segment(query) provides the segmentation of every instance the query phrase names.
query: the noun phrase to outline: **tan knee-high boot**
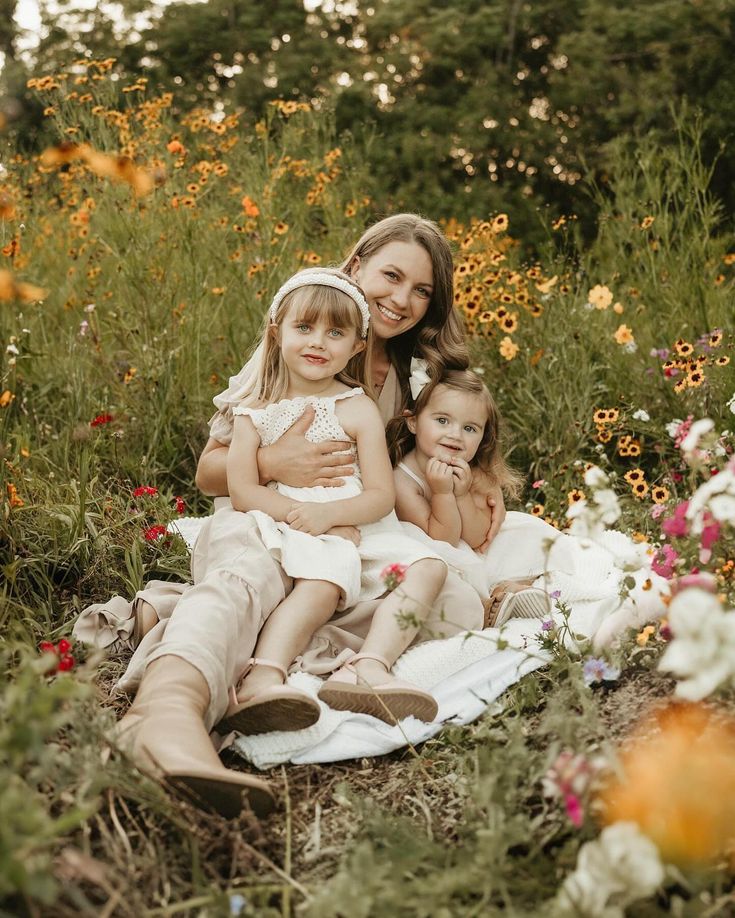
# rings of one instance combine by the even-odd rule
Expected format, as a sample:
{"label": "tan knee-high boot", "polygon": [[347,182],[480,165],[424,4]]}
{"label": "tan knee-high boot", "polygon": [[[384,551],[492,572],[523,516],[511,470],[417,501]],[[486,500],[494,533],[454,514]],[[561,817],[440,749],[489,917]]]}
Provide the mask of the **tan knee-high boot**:
{"label": "tan knee-high boot", "polygon": [[116,744],[128,753],[142,770],[152,772],[169,783],[187,790],[196,801],[230,819],[240,814],[244,793],[256,815],[263,815],[272,809],[274,800],[269,784],[262,779],[224,767],[215,750],[204,723],[204,716],[209,700],[209,690],[203,675],[193,666],[175,655],[167,655],[154,661],[147,669],[132,707],[119,724],[116,733]]}

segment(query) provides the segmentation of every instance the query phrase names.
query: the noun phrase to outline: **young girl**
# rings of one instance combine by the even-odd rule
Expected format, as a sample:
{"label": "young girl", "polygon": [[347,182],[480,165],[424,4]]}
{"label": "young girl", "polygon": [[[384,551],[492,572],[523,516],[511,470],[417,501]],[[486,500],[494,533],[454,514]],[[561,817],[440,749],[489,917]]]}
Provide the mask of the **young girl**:
{"label": "young girl", "polygon": [[[438,710],[433,697],[388,675],[392,665],[418,631],[418,626],[400,627],[396,614],[411,615],[416,623],[426,616],[444,583],[447,567],[435,552],[404,535],[393,510],[395,495],[382,421],[376,404],[365,392],[369,308],[358,285],[340,271],[320,268],[301,271],[280,288],[272,303],[264,332],[259,367],[240,404],[234,408],[234,431],[228,458],[228,487],[234,509],[254,515],[264,544],[294,583],[293,590],[268,617],[236,695],[218,729],[250,733],[302,729],[319,718],[319,705],[308,693],[284,685],[288,666],[307,646],[314,632],[329,620],[337,608],[348,608],[360,600],[377,598],[385,590],[379,573],[393,561],[408,565],[400,594],[392,593],[377,608],[361,652],[323,686],[319,696],[334,708],[370,713],[390,723],[408,715],[431,721]],[[276,441],[310,407],[316,414],[306,436],[312,443],[327,440],[350,441],[356,471],[341,488],[297,488],[276,482],[264,487],[259,481],[257,450]],[[360,527],[359,545],[347,538],[345,527]]]}
{"label": "young girl", "polygon": [[[447,370],[432,382],[422,361],[413,360],[410,382],[415,404],[411,413],[393,420],[387,430],[390,454],[395,467],[396,509],[399,518],[416,526],[431,538],[463,550],[464,557],[444,551],[445,557],[451,557],[475,583],[482,568],[473,550],[483,545],[490,522],[487,497],[497,484],[514,496],[519,490],[520,478],[505,462],[499,447],[500,418],[494,400],[479,376],[469,370]],[[495,604],[491,597],[487,605],[486,626],[499,626],[512,617],[542,618],[550,611],[546,593],[524,582],[516,586],[503,582],[495,586],[494,594],[502,593],[502,600]]]}

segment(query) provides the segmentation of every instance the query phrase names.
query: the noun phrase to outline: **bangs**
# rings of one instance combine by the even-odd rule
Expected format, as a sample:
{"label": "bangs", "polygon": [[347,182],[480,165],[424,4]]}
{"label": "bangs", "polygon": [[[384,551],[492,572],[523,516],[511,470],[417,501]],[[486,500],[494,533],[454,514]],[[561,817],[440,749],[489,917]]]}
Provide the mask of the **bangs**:
{"label": "bangs", "polygon": [[285,298],[284,303],[289,311],[292,305],[295,320],[311,324],[319,320],[324,321],[331,326],[344,329],[355,329],[360,338],[362,329],[362,316],[359,308],[352,298],[338,289],[326,286],[311,285],[307,287],[299,288]]}

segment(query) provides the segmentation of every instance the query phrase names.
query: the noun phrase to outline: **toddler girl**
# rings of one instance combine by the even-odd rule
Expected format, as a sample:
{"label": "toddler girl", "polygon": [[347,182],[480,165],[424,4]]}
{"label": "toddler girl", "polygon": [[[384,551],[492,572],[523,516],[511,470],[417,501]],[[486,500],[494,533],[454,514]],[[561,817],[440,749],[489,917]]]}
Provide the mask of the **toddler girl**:
{"label": "toddler girl", "polygon": [[[259,365],[240,404],[234,408],[234,432],[227,465],[229,492],[234,509],[253,513],[265,545],[295,584],[291,593],[269,616],[260,633],[254,654],[219,729],[251,733],[300,729],[317,721],[320,707],[309,694],[284,684],[288,666],[307,646],[314,632],[340,608],[347,608],[362,600],[375,599],[385,591],[380,571],[394,561],[408,566],[400,591],[391,593],[377,608],[362,650],[320,688],[319,696],[333,708],[370,713],[390,723],[408,715],[431,721],[438,710],[433,697],[388,675],[391,666],[414,637],[446,580],[446,565],[432,549],[406,536],[394,512],[395,495],[383,424],[377,406],[365,391],[369,308],[360,288],[345,273],[320,267],[299,272],[277,291],[265,323]],[[305,437],[312,441],[333,440],[350,441],[356,469],[342,488],[295,488],[274,481],[264,486],[258,479],[257,450],[276,441],[312,405],[316,415]],[[359,527],[359,536],[345,527]],[[405,628],[406,614],[414,623]]]}
{"label": "toddler girl", "polygon": [[[390,422],[387,433],[391,457],[395,466],[396,510],[400,519],[413,524],[433,539],[461,549],[463,556],[444,551],[444,557],[461,558],[459,565],[476,585],[483,568],[474,550],[483,544],[490,524],[487,497],[495,484],[514,495],[519,491],[520,477],[505,462],[499,446],[500,417],[492,396],[478,375],[469,370],[446,370],[438,379],[430,380],[423,361],[413,359],[410,383],[415,404],[411,413]],[[529,583],[512,584],[502,582],[496,585],[486,605],[486,624],[498,627],[511,617],[542,618],[550,611],[545,591],[531,588]],[[487,595],[487,584],[480,583],[479,590]]]}

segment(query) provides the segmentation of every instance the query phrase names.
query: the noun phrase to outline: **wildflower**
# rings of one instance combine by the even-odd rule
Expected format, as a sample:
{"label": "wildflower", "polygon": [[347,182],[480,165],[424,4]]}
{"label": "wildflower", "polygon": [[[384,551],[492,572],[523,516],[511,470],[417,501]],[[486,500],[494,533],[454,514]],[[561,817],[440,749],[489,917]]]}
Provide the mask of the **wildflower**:
{"label": "wildflower", "polygon": [[653,223],[656,218],[650,215],[646,215],[643,219],[640,224],[640,229],[644,230],[648,229]]}
{"label": "wildflower", "polygon": [[167,532],[166,526],[159,524],[146,528],[143,532],[143,536],[146,541],[159,541],[165,537]]}
{"label": "wildflower", "polygon": [[[647,625],[636,635],[636,643],[642,647],[646,645],[649,639],[655,632],[655,626],[651,625]],[[648,582],[650,585],[650,579]],[[649,585],[648,589],[650,589]]]}
{"label": "wildflower", "polygon": [[717,357],[714,361],[715,366],[726,366],[729,364],[730,360],[729,356],[724,355]]}
{"label": "wildflower", "polygon": [[175,512],[181,515],[185,512],[186,506],[184,499],[176,495],[173,500]]}
{"label": "wildflower", "polygon": [[130,367],[125,373],[123,379],[124,384],[126,385],[130,384],[135,377],[137,373],[137,367]]}
{"label": "wildflower", "polygon": [[114,419],[113,415],[109,414],[101,414],[93,418],[89,423],[90,427],[98,427],[103,426],[113,421]]}
{"label": "wildflower", "polygon": [[585,494],[582,490],[578,489],[573,489],[567,493],[567,497],[568,503],[570,506],[580,501],[585,500]]}
{"label": "wildflower", "polygon": [[382,570],[380,575],[387,591],[394,591],[405,579],[407,566],[399,563],[395,563],[387,566]]}
{"label": "wildflower", "polygon": [[650,421],[650,415],[643,409],[637,409],[632,415],[633,420],[639,420],[645,422]]}
{"label": "wildflower", "polygon": [[24,506],[25,502],[18,495],[16,486],[10,481],[6,486],[9,504],[11,508],[19,508]]}
{"label": "wildflower", "polygon": [[664,486],[656,486],[652,489],[651,496],[654,503],[663,504],[669,500],[670,494],[669,490]]}
{"label": "wildflower", "polygon": [[502,212],[494,218],[491,224],[491,229],[492,233],[497,235],[506,231],[509,224],[508,216]]}
{"label": "wildflower", "polygon": [[588,658],[583,665],[583,678],[586,685],[589,686],[593,684],[616,681],[619,678],[621,671],[618,667],[614,667],[602,658]]}
{"label": "wildflower", "polygon": [[689,501],[683,501],[677,505],[672,516],[666,519],[662,524],[662,530],[669,538],[681,537],[687,535],[688,530],[687,513],[689,505]]}
{"label": "wildflower", "polygon": [[242,199],[241,204],[246,216],[250,218],[259,217],[260,211],[256,203],[246,194]]}
{"label": "wildflower", "polygon": [[543,517],[545,510],[545,505],[538,503],[533,505],[530,511],[532,515],[539,517]]}
{"label": "wildflower", "polygon": [[638,900],[651,896],[664,881],[665,873],[656,846],[631,822],[617,822],[604,828],[598,838],[581,846],[575,870],[565,880],[556,900],[556,905],[561,915],[577,916],[584,915],[620,918],[627,906]]}
{"label": "wildflower", "polygon": [[625,345],[634,342],[632,330],[626,325],[622,323],[614,333],[614,338],[617,343],[621,345]]}
{"label": "wildflower", "polygon": [[506,336],[500,341],[499,351],[502,357],[509,361],[515,358],[519,351],[519,347],[510,337]]}
{"label": "wildflower", "polygon": [[702,437],[714,428],[714,422],[708,418],[704,418],[690,424],[688,431],[679,444],[679,448],[683,454],[685,461],[689,464],[706,458],[706,453],[697,448]]}
{"label": "wildflower", "polygon": [[75,662],[74,658],[70,653],[72,646],[70,642],[66,639],[61,639],[57,644],[47,641],[41,642],[39,646],[40,653],[52,655],[55,657],[53,668],[47,671],[52,674],[60,671],[62,672],[69,671],[74,668]]}
{"label": "wildflower", "polygon": [[0,408],[4,408],[8,407],[15,398],[15,395],[10,390],[6,389],[0,395]]}
{"label": "wildflower", "polygon": [[674,703],[645,720],[628,740],[620,758],[622,777],[613,777],[600,796],[606,823],[630,820],[654,843],[665,860],[683,866],[709,863],[721,857],[731,846],[735,832],[735,722],[721,711],[715,712],[702,705]]}
{"label": "wildflower", "polygon": [[140,486],[135,488],[132,492],[133,497],[148,496],[154,496],[158,494],[158,489],[154,487],[150,486]]}
{"label": "wildflower", "polygon": [[675,565],[679,557],[678,553],[670,544],[664,544],[656,553],[653,557],[651,563],[652,570],[657,574],[667,579],[671,579],[674,573]]}
{"label": "wildflower", "polygon": [[680,338],[675,342],[674,347],[677,353],[681,356],[687,356],[693,353],[694,349],[693,345],[685,340]]}
{"label": "wildflower", "polygon": [[186,149],[182,143],[177,139],[174,138],[167,143],[167,150],[171,153],[175,155],[186,155]]}
{"label": "wildflower", "polygon": [[532,483],[532,487],[535,489],[540,488],[546,485],[546,481],[543,479],[538,479]]}
{"label": "wildflower", "polygon": [[627,471],[623,478],[631,485],[633,485],[644,480],[645,474],[642,469],[638,468]]}
{"label": "wildflower", "polygon": [[588,302],[598,310],[605,310],[610,306],[613,300],[613,294],[607,286],[603,285],[596,285],[588,292]]}
{"label": "wildflower", "polygon": [[274,233],[277,235],[282,235],[288,232],[289,226],[288,224],[280,220],[274,227]]}
{"label": "wildflower", "polygon": [[541,628],[542,632],[549,632],[553,630],[555,626],[554,620],[550,619],[546,619],[548,620],[543,620],[541,624]]}

